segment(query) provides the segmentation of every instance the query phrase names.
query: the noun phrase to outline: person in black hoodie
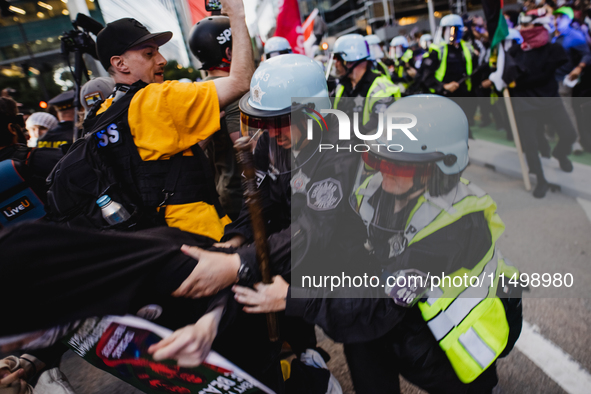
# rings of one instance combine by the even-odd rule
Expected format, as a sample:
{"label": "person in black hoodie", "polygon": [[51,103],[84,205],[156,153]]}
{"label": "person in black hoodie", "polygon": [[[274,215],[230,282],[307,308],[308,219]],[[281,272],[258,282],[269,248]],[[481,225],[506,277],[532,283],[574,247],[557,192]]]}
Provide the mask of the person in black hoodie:
{"label": "person in black hoodie", "polygon": [[521,14],[519,19],[522,27],[520,31],[524,41],[520,46],[513,46],[509,52],[522,71],[515,81],[515,87],[511,89],[511,96],[520,98],[513,100],[520,137],[529,167],[530,172],[537,176],[537,184],[532,195],[537,198],[543,198],[550,187],[544,176],[542,165],[538,153],[541,148],[538,144],[537,134],[543,132],[545,123],[553,126],[559,137],[558,143],[552,152],[552,156],[559,161],[561,169],[566,172],[572,172],[573,166],[567,156],[571,153],[572,145],[576,139],[576,132],[570,119],[558,94],[558,84],[555,78],[555,71],[569,60],[561,44],[549,43],[549,33],[543,25],[537,24],[534,15]]}

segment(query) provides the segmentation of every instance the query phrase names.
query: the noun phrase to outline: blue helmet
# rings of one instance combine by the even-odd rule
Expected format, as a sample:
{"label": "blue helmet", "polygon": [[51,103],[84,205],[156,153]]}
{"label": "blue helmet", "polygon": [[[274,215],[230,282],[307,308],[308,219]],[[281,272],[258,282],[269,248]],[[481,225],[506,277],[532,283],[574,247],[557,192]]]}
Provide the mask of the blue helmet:
{"label": "blue helmet", "polygon": [[278,55],[292,53],[292,49],[287,39],[277,36],[269,38],[265,44],[264,49],[265,58],[268,59]]}

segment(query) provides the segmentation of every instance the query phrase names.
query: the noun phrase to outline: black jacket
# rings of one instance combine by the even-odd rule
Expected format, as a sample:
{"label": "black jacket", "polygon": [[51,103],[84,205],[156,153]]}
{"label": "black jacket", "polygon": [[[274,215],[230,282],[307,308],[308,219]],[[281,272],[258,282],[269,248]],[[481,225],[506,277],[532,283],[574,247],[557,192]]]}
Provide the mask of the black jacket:
{"label": "black jacket", "polygon": [[[323,257],[323,253],[340,237],[339,233],[352,211],[348,199],[353,183],[359,157],[358,153],[341,150],[337,153],[336,146],[345,147],[351,146],[349,141],[337,141],[332,115],[327,117],[328,131],[324,130],[322,136],[322,143],[335,145],[335,149],[317,149],[320,140],[314,140],[301,150],[297,158],[292,157],[292,173],[273,175],[269,167],[267,132],[262,136],[255,151],[255,166],[262,181],[259,187],[266,225],[266,230],[273,274],[286,275],[299,266],[307,272],[311,268],[322,269],[323,265],[314,264]],[[238,234],[244,235],[248,243],[252,243],[253,237],[248,209],[244,207],[238,219],[226,226],[223,240],[227,240]],[[253,274],[249,284],[260,281],[254,246],[250,244],[239,248],[237,252]]]}

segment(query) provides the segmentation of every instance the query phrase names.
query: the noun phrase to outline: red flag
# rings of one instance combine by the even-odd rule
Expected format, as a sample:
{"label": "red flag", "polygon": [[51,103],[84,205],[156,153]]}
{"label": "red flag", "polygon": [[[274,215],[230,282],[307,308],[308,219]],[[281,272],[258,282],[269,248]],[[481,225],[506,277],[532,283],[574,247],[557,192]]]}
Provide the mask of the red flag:
{"label": "red flag", "polygon": [[187,0],[187,4],[188,4],[190,9],[192,22],[194,24],[206,17],[212,13],[205,11],[205,2],[202,0]]}
{"label": "red flag", "polygon": [[289,42],[294,53],[305,54],[304,45],[304,39],[303,30],[301,24],[300,14],[297,0],[283,0],[282,5],[280,1],[280,5],[279,12],[277,18],[277,27],[274,35],[286,38]]}

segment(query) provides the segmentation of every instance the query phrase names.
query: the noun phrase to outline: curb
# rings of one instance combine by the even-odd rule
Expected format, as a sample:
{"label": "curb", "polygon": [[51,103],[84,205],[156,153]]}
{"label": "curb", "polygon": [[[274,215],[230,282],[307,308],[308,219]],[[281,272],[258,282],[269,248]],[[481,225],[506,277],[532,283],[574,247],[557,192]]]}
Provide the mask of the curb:
{"label": "curb", "polygon": [[[516,148],[505,146],[491,142],[482,140],[469,140],[469,153],[470,163],[490,168],[499,173],[507,175],[516,178],[522,179],[522,176]],[[544,174],[548,182],[559,185],[562,193],[577,198],[577,197],[591,200],[591,167],[583,164],[573,162],[574,170],[570,173],[566,173],[561,170],[556,159],[541,158]],[[536,177],[530,173],[530,179],[532,182],[532,188],[535,187]]]}

